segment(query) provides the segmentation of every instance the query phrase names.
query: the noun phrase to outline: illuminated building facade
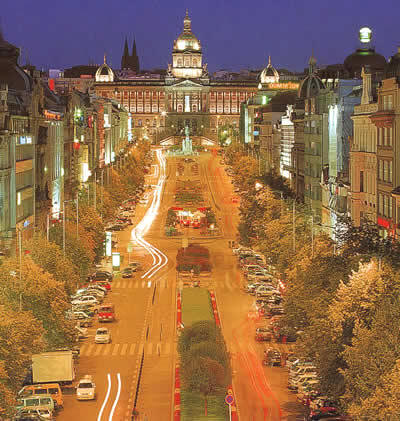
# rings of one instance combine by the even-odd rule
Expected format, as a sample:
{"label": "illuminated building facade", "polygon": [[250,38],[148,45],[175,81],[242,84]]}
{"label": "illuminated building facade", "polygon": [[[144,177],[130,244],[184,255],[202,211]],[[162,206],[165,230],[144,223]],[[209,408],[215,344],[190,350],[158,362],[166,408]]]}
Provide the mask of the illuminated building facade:
{"label": "illuminated building facade", "polygon": [[254,95],[257,90],[257,82],[248,80],[218,81],[210,78],[207,67],[203,62],[202,48],[201,43],[192,31],[190,19],[187,12],[183,24],[183,31],[173,43],[172,56],[172,62],[168,67],[165,77],[151,78],[132,77],[124,79],[123,73],[119,78],[110,76],[113,69],[102,67],[101,74],[96,74],[94,89],[97,96],[115,99],[132,114],[132,128],[133,136],[137,138],[148,138],[155,142],[170,138],[172,142],[179,141],[173,136],[182,136],[185,124],[190,127],[191,134],[196,142],[196,136],[217,140],[218,128],[227,125],[234,127],[239,127],[240,105]]}

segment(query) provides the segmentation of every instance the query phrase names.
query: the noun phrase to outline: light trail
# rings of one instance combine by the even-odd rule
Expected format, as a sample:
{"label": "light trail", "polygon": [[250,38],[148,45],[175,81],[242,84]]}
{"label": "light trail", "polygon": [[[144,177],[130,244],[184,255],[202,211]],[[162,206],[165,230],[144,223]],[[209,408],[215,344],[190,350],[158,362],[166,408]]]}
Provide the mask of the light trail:
{"label": "light trail", "polygon": [[108,421],[112,421],[115,409],[120,397],[121,389],[122,387],[120,373],[117,373],[118,384],[118,388],[116,397],[113,404],[109,417]]}
{"label": "light trail", "polygon": [[152,265],[148,271],[141,276],[142,279],[146,277],[151,278],[168,263],[168,257],[160,250],[145,240],[144,240],[143,236],[147,233],[155,219],[159,211],[163,187],[166,179],[166,161],[161,149],[157,149],[156,153],[159,164],[155,173],[159,176],[157,184],[154,189],[152,201],[143,218],[131,232],[131,237],[151,254],[153,260]]}
{"label": "light trail", "polygon": [[108,387],[106,395],[104,400],[97,418],[97,421],[101,421],[101,418],[108,400],[110,395],[111,387],[111,379],[110,374],[107,375],[108,383]]}

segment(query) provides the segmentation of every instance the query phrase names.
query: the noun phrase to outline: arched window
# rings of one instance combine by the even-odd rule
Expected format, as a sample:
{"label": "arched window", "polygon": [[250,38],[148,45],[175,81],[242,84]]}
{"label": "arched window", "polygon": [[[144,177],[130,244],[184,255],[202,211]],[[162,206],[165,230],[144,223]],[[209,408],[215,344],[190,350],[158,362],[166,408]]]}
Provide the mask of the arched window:
{"label": "arched window", "polygon": [[177,66],[180,67],[184,66],[183,65],[183,62],[181,58],[178,58],[177,62]]}
{"label": "arched window", "polygon": [[142,127],[142,121],[140,118],[138,121],[138,127]]}
{"label": "arched window", "polygon": [[197,112],[197,106],[198,105],[194,104],[192,106],[192,112]]}
{"label": "arched window", "polygon": [[177,112],[180,113],[184,110],[183,109],[182,104],[178,104],[177,108]]}
{"label": "arched window", "polygon": [[150,125],[150,123],[149,119],[146,119],[145,125],[148,126]]}

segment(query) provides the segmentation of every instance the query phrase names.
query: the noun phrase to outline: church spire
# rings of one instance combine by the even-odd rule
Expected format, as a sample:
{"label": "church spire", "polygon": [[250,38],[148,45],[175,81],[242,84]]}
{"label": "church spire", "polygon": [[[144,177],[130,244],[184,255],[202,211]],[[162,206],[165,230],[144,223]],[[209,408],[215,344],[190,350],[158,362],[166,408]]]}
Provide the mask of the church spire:
{"label": "church spire", "polygon": [[124,69],[128,67],[129,53],[127,38],[126,36],[125,39],[123,54],[121,60],[121,69]]}
{"label": "church spire", "polygon": [[188,9],[186,9],[186,14],[184,20],[184,33],[191,33],[191,20],[188,13]]}
{"label": "church spire", "polygon": [[312,48],[312,54],[309,60],[309,73],[310,75],[314,73],[315,71],[316,62],[317,62],[314,56],[314,51]]}
{"label": "church spire", "polygon": [[134,37],[132,49],[132,54],[130,58],[131,65],[130,68],[137,73],[141,72],[140,71],[140,69],[139,58],[137,54],[136,40]]}

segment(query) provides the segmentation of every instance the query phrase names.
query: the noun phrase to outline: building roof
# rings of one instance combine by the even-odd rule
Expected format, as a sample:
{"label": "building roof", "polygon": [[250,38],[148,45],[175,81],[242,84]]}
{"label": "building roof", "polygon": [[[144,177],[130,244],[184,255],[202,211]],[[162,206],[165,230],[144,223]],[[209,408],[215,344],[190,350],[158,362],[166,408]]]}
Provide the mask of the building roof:
{"label": "building roof", "polygon": [[312,55],[309,60],[309,73],[301,83],[298,93],[298,97],[303,99],[312,97],[317,96],[320,90],[325,88],[325,87],[321,79],[317,76],[316,71],[316,58]]}
{"label": "building roof", "polygon": [[395,77],[400,78],[400,45],[398,48],[398,52],[389,58],[385,71],[384,76],[386,78],[390,78]]}
{"label": "building roof", "polygon": [[183,31],[179,36],[174,42],[174,52],[179,52],[192,51],[201,52],[201,44],[197,37],[192,33],[191,24],[191,20],[188,14],[188,10],[186,10],[186,14],[184,20],[184,27]]}
{"label": "building roof", "polygon": [[19,91],[24,91],[22,90],[31,91],[33,82],[31,78],[18,64],[18,60],[20,52],[18,48],[6,41],[3,36],[1,29],[0,32],[0,81],[8,85],[9,89],[13,89]]}
{"label": "building roof", "polygon": [[386,61],[385,57],[375,52],[375,49],[371,47],[367,48],[359,48],[354,52],[345,58],[344,66],[348,73],[350,77],[360,77],[362,67],[369,66],[372,73],[383,72],[386,66]]}

